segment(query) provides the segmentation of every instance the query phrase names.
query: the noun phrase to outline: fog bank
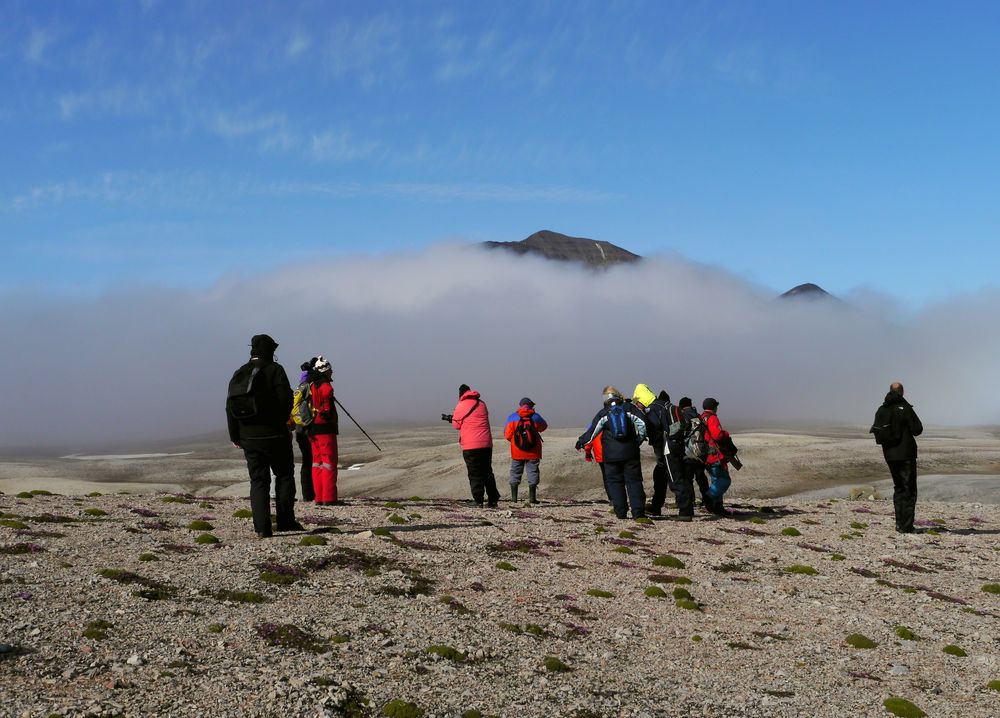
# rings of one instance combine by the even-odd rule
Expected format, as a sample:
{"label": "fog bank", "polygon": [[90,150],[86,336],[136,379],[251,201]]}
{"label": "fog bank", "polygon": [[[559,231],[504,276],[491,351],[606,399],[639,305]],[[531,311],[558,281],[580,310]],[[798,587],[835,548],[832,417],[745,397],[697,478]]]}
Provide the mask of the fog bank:
{"label": "fog bank", "polygon": [[320,352],[332,360],[337,395],[361,423],[433,422],[454,408],[458,385],[464,381],[483,393],[496,428],[523,395],[532,397],[551,424],[583,427],[600,405],[600,389],[610,383],[627,392],[641,381],[676,398],[714,396],[721,402],[720,415],[733,421],[786,422],[801,420],[868,423],[890,380],[901,379],[926,424],[1000,423],[1000,387],[980,379],[997,358],[1000,339],[986,329],[1000,310],[1000,295],[995,291],[953,298],[900,320],[890,300],[870,291],[847,299],[850,303],[777,301],[772,294],[739,278],[676,258],[656,258],[595,273],[576,266],[470,247],[437,246],[417,254],[330,260],[282,267],[266,275],[225,279],[208,291],[122,289],[95,299],[73,301],[23,293],[0,298],[0,310],[7,341],[1,382],[0,446],[47,444],[77,445],[186,436],[224,427],[224,397],[229,375],[247,359],[250,335],[268,332],[281,344],[276,355],[295,383],[300,362]]}

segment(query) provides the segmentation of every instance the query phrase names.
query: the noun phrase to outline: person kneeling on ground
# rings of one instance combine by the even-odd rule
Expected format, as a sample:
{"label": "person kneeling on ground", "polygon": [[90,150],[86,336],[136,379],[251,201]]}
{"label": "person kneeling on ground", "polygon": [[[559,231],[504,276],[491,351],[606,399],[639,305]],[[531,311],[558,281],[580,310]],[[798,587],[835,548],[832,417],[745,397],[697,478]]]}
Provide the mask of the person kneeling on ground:
{"label": "person kneeling on ground", "polygon": [[512,502],[518,501],[518,489],[522,476],[526,470],[529,490],[529,503],[538,504],[537,489],[540,479],[539,465],[542,454],[542,438],[539,434],[547,429],[547,424],[543,417],[535,411],[535,403],[529,398],[525,397],[520,400],[518,409],[506,419],[505,438],[510,442],[511,456],[511,464],[509,478]]}
{"label": "person kneeling on ground", "polygon": [[646,439],[647,425],[646,420],[639,409],[624,400],[620,392],[611,385],[605,388],[605,406],[595,416],[586,430],[577,441],[575,449],[580,450],[600,434],[604,463],[605,479],[615,513],[619,519],[626,519],[630,505],[633,518],[644,518],[645,500],[639,450],[640,444]]}
{"label": "person kneeling on ground", "polygon": [[499,495],[492,467],[492,459],[493,445],[488,410],[479,393],[473,390],[465,383],[459,387],[459,401],[451,417],[451,424],[459,433],[459,440],[467,470],[473,501],[482,508],[484,500],[484,492],[488,507],[494,508],[498,507]]}

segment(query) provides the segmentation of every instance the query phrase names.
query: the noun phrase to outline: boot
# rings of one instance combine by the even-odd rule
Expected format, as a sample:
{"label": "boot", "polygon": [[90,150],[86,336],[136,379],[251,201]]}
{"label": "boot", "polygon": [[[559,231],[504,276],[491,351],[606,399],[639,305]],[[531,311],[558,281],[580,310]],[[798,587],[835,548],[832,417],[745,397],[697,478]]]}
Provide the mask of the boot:
{"label": "boot", "polygon": [[518,485],[514,484],[510,484],[511,494],[511,501],[515,503],[518,501]]}
{"label": "boot", "polygon": [[529,503],[536,504],[540,503],[537,498],[537,486],[531,485],[529,488]]}

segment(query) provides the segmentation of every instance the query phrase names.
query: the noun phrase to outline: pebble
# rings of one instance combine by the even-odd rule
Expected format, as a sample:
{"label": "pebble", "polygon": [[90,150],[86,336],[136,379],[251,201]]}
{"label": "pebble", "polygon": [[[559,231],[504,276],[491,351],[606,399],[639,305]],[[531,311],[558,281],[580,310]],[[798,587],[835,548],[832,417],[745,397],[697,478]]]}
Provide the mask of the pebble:
{"label": "pebble", "polygon": [[906,666],[902,664],[894,664],[889,671],[891,675],[899,676],[906,675],[910,673],[910,669]]}

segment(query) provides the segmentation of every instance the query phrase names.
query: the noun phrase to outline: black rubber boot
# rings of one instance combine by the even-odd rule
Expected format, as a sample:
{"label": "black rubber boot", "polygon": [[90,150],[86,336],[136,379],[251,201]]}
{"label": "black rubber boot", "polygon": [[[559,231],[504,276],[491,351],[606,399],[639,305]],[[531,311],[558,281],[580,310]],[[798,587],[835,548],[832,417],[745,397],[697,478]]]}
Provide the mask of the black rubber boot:
{"label": "black rubber boot", "polygon": [[536,504],[540,503],[537,498],[537,487],[533,485],[529,487],[529,503]]}
{"label": "black rubber boot", "polygon": [[518,485],[514,484],[510,484],[511,492],[511,501],[516,503],[518,500]]}

